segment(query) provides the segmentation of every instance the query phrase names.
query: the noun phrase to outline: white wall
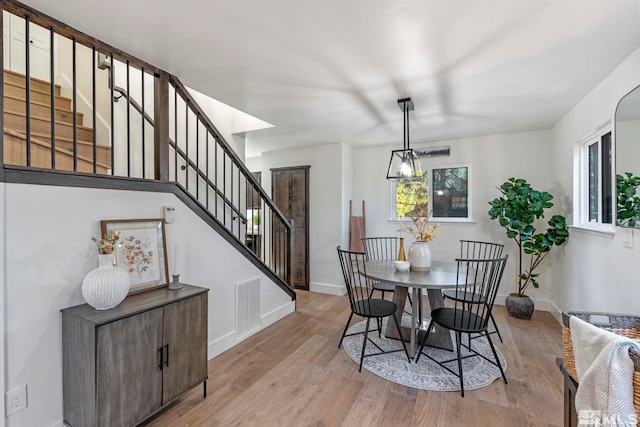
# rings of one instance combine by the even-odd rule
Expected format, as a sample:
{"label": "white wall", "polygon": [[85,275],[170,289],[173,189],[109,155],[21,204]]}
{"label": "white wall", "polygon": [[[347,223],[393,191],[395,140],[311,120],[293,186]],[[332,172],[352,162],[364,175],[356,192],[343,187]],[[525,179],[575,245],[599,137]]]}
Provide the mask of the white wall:
{"label": "white wall", "polygon": [[[349,209],[348,211],[349,201],[353,201],[353,215],[358,216],[362,214],[361,212],[362,200],[353,200],[353,186],[354,174],[353,153],[353,149],[347,145],[341,144],[342,154],[342,204],[348,208],[343,210],[342,215],[342,240],[341,244],[342,248],[349,248]],[[365,202],[365,216],[366,214],[366,204]]]}
{"label": "white wall", "polygon": [[[459,253],[459,239],[466,239],[495,241],[505,243],[505,252],[510,256],[500,290],[499,304],[506,295],[516,290],[517,261],[517,246],[513,240],[507,238],[505,233],[498,223],[488,218],[489,201],[500,195],[496,187],[511,177],[525,178],[534,188],[555,193],[548,171],[551,137],[549,130],[490,136],[438,142],[430,145],[412,143],[412,148],[417,149],[430,146],[450,145],[451,156],[426,158],[422,160],[423,167],[443,166],[464,163],[471,165],[471,183],[472,223],[441,223],[437,231],[437,236],[431,243],[433,258],[443,260],[453,260]],[[391,214],[391,183],[385,178],[391,150],[398,147],[380,147],[353,150],[354,200],[366,202],[366,230],[368,236],[386,236],[398,235],[399,223],[389,221]],[[537,309],[548,310],[550,305],[549,299],[556,279],[549,272],[554,256],[555,249],[539,268],[541,273],[540,288],[526,291],[534,299]],[[405,236],[406,251],[413,238]]]}
{"label": "white wall", "polygon": [[174,244],[179,243],[182,282],[209,288],[209,306],[208,341],[210,358],[229,348],[246,337],[238,337],[235,332],[235,283],[257,277],[261,280],[260,316],[263,328],[294,310],[295,303],[172,194],[13,184],[3,184],[0,190],[5,209],[0,211],[3,241],[0,250],[5,266],[3,279],[6,316],[5,342],[6,354],[6,391],[23,384],[28,384],[28,408],[7,418],[9,426],[59,426],[62,419],[61,322],[59,310],[84,302],[81,293],[81,282],[85,275],[97,265],[96,248],[90,238],[100,236],[99,221],[103,219],[144,218],[157,218],[162,216],[162,205],[174,205],[177,210],[177,222],[166,225],[168,258],[172,260]]}
{"label": "white wall", "polygon": [[271,195],[271,168],[310,165],[309,174],[309,247],[310,281],[310,290],[341,295],[346,293],[337,256],[336,247],[343,242],[343,214],[348,205],[344,205],[342,185],[343,180],[342,171],[342,144],[327,144],[263,153],[261,159],[262,187]]}
{"label": "white wall", "polygon": [[234,109],[210,97],[188,87],[188,90],[198,104],[209,117],[220,133],[230,145],[231,147],[242,160],[245,156],[245,140],[244,135],[234,135],[236,127],[237,114],[234,114]]}
{"label": "white wall", "polygon": [[[7,286],[6,277],[6,238],[7,228],[5,218],[6,198],[5,183],[0,182],[0,330],[5,331],[6,300],[5,298]],[[0,368],[0,383],[4,386],[5,391],[12,389],[6,387],[6,379],[5,370],[6,338],[0,341]],[[5,405],[0,404],[0,425],[5,426]]]}
{"label": "white wall", "polygon": [[[555,316],[564,310],[594,310],[608,312],[621,312],[638,313],[638,302],[636,297],[640,283],[637,264],[640,247],[639,233],[635,230],[636,246],[632,249],[623,247],[624,235],[633,231],[617,228],[614,236],[605,235],[581,230],[573,228],[567,247],[560,252],[554,273],[558,284],[552,296]],[[640,49],[635,52],[595,88],[562,119],[552,129],[552,166],[554,185],[558,190],[559,196],[566,199],[571,199],[573,184],[573,174],[572,170],[574,143],[608,120],[613,120],[615,109],[619,100],[640,83]]]}

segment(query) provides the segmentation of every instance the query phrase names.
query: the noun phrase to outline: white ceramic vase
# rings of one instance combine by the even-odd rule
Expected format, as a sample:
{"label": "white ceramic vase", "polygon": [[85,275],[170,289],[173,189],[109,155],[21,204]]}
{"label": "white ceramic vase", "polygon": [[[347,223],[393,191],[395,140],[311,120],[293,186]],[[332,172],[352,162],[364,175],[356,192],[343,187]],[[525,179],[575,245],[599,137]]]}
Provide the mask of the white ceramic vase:
{"label": "white ceramic vase", "polygon": [[130,286],[130,278],[126,271],[114,265],[114,254],[98,254],[98,258],[99,266],[87,274],[82,283],[82,294],[87,303],[98,310],[106,310],[116,307],[128,294]]}
{"label": "white ceramic vase", "polygon": [[431,254],[430,247],[428,242],[416,241],[412,243],[409,249],[409,261],[411,266],[410,269],[414,271],[429,271],[431,266]]}

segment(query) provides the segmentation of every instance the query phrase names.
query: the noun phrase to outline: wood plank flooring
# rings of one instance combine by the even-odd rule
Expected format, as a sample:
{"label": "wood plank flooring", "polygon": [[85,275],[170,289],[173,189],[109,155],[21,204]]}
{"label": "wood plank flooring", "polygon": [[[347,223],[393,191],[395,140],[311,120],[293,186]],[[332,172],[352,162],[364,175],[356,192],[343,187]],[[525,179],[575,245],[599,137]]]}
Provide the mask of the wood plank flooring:
{"label": "wood plank flooring", "polygon": [[561,426],[563,410],[562,376],[555,364],[555,357],[561,357],[561,326],[549,313],[536,311],[530,321],[508,318],[503,306],[496,306],[494,314],[504,340],[502,345],[494,334],[497,345],[507,360],[507,385],[501,379],[482,389],[466,392],[463,399],[458,392],[435,392],[414,389],[389,382],[366,371],[358,372],[358,366],[337,345],[350,311],[347,298],[301,291],[297,291],[297,311],[224,353],[209,361],[208,397],[203,400],[201,387],[195,388],[145,425],[154,427],[175,426],[470,426],[476,427],[492,426]]}

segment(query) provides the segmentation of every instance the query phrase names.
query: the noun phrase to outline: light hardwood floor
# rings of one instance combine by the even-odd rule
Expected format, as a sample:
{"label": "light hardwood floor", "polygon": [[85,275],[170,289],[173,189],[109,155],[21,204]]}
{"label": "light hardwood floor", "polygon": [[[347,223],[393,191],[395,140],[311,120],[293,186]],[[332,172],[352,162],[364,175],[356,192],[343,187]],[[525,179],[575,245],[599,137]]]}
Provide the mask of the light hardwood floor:
{"label": "light hardwood floor", "polygon": [[563,388],[562,376],[555,364],[555,358],[561,356],[561,326],[549,313],[536,311],[530,321],[508,318],[503,306],[496,306],[494,314],[504,340],[502,345],[496,337],[497,345],[507,360],[507,385],[500,378],[484,389],[466,392],[463,399],[458,392],[435,392],[419,390],[391,383],[364,370],[359,373],[357,365],[337,345],[349,312],[348,298],[298,291],[297,311],[224,353],[209,361],[208,397],[203,400],[201,387],[192,390],[147,425],[155,427],[164,426],[471,426],[562,426]]}

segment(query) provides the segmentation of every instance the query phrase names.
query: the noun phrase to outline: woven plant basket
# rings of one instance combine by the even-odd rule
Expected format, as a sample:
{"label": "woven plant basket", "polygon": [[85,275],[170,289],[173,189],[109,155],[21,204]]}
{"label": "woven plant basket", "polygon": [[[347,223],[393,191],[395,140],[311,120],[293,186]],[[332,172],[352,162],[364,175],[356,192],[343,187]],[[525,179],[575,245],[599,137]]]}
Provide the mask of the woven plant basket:
{"label": "woven plant basket", "polygon": [[[570,325],[569,320],[570,316],[575,316],[584,321],[606,330],[633,339],[640,339],[640,316],[622,314],[598,312],[568,312],[562,314],[563,326],[563,364],[568,374],[578,383],[576,371],[574,352],[571,336]],[[629,354],[634,364],[633,382],[634,388],[634,405],[636,414],[640,416],[640,354],[632,349]]]}

